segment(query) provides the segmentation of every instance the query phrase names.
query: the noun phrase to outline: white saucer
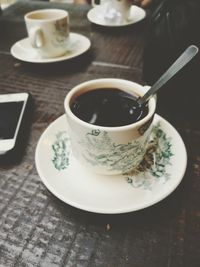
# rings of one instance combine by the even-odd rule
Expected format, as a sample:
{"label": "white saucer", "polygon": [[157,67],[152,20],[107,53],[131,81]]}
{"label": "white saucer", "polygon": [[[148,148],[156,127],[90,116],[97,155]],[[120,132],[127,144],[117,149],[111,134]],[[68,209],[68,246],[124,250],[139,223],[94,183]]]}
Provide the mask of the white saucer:
{"label": "white saucer", "polygon": [[142,20],[146,17],[146,13],[145,10],[137,6],[133,5],[131,7],[130,18],[129,20],[124,22],[120,24],[116,24],[105,19],[102,10],[102,6],[98,6],[93,8],[87,13],[87,17],[89,21],[95,24],[103,26],[112,27],[118,27],[131,25],[136,23]]}
{"label": "white saucer", "polygon": [[[53,122],[45,131],[42,135],[38,143],[35,156],[36,167],[42,181],[49,191],[61,200],[70,205],[80,209],[92,212],[109,214],[113,214],[130,212],[142,209],[152,205],[160,201],[169,195],[178,186],[182,179],[185,172],[187,161],[187,156],[185,146],[180,136],[174,128],[168,122],[158,115],[155,115],[152,137],[153,142],[149,144],[149,148],[144,161],[140,168],[129,174],[110,176],[93,174],[84,167],[78,163],[71,153],[70,142],[66,130],[66,121],[65,114]],[[152,163],[155,158],[155,164]]]}
{"label": "white saucer", "polygon": [[53,58],[47,58],[45,59],[38,56],[35,51],[31,46],[28,38],[23,39],[15,43],[11,48],[11,54],[16,58],[23,61],[33,63],[49,63],[58,62],[66,60],[71,59],[80,55],[87,51],[90,48],[91,44],[90,40],[86,37],[80,34],[74,33],[70,33],[70,37],[69,35],[70,41],[69,50],[67,51],[65,55],[59,57]]}

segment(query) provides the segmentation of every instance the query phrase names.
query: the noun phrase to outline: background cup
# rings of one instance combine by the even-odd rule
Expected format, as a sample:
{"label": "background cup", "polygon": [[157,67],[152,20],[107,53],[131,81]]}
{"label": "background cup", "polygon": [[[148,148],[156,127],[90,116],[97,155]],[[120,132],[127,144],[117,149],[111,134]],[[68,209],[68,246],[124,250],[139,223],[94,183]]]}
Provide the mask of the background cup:
{"label": "background cup", "polygon": [[28,34],[31,45],[35,50],[40,57],[45,58],[51,58],[61,56],[65,54],[67,50],[68,41],[69,37],[69,16],[67,11],[59,9],[45,9],[43,10],[38,10],[30,12],[25,15],[25,21]]}
{"label": "background cup", "polygon": [[[125,22],[129,20],[130,16],[131,4],[131,0],[100,0],[99,5],[101,6],[103,14],[104,19],[108,21],[108,22],[112,22],[114,24],[120,24]],[[97,4],[95,2],[95,0],[92,0],[92,4],[93,6],[97,6]]]}
{"label": "background cup", "polygon": [[146,89],[142,86],[136,83],[127,80],[106,78],[107,79],[97,79],[82,83],[73,88],[66,96],[64,103],[67,121],[68,133],[71,141],[72,151],[77,160],[79,160],[84,166],[89,168],[92,172],[109,175],[114,174],[119,174],[130,171],[140,163],[144,156],[150,135],[151,128],[151,124],[155,112],[156,104],[155,98],[151,98],[149,101],[149,112],[144,118],[137,122],[129,125],[117,127],[106,127],[93,125],[81,120],[72,113],[70,106],[74,99],[79,95],[90,90],[94,90],[100,88],[117,88],[134,95],[143,95]]}

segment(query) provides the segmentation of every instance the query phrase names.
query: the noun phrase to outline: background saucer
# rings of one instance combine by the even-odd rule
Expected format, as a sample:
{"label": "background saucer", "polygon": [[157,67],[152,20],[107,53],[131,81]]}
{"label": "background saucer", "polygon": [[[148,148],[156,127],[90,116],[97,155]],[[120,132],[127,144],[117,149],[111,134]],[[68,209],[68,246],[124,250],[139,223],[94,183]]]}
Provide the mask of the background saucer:
{"label": "background saucer", "polygon": [[[70,142],[66,130],[66,118],[64,114],[49,126],[42,135],[38,143],[35,156],[36,167],[42,181],[49,191],[61,200],[70,205],[80,209],[92,212],[112,214],[130,212],[142,209],[152,205],[160,201],[166,197],[178,186],[182,179],[186,169],[187,157],[184,144],[180,136],[174,128],[165,120],[159,116],[155,114],[154,125],[159,125],[158,134],[160,142],[159,148],[164,149],[165,157],[161,157],[163,167],[158,169],[161,164],[154,166],[151,171],[142,171],[137,175],[109,175],[111,176],[93,174],[84,167],[78,163],[71,153]],[[156,162],[160,164],[160,159]]]}
{"label": "background saucer", "polygon": [[87,17],[89,21],[95,24],[108,27],[119,27],[131,25],[136,23],[142,20],[146,17],[146,13],[145,10],[137,6],[133,5],[131,7],[131,11],[130,20],[125,22],[121,24],[116,24],[110,23],[106,20],[105,20],[103,15],[102,12],[102,7],[100,6],[95,7],[90,10],[87,14]]}
{"label": "background saucer", "polygon": [[70,33],[70,41],[69,48],[65,55],[59,57],[51,58],[45,58],[45,59],[38,56],[35,51],[31,46],[28,38],[25,38],[15,43],[11,48],[11,54],[16,58],[23,61],[33,63],[49,63],[58,62],[71,59],[80,55],[87,51],[90,48],[91,44],[90,40],[86,37],[80,34],[74,33]]}

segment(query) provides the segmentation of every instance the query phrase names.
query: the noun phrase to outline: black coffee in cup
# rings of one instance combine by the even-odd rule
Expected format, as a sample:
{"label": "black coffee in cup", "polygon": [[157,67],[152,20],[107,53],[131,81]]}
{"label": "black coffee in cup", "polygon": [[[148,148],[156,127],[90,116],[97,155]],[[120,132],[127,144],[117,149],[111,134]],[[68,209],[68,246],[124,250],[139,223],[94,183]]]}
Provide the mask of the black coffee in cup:
{"label": "black coffee in cup", "polygon": [[100,88],[92,90],[88,91],[76,97],[70,106],[72,112],[80,119],[88,123],[100,126],[110,127],[114,127],[128,125],[138,121],[145,117],[148,113],[148,106],[138,107],[135,96],[124,91],[116,88]]}

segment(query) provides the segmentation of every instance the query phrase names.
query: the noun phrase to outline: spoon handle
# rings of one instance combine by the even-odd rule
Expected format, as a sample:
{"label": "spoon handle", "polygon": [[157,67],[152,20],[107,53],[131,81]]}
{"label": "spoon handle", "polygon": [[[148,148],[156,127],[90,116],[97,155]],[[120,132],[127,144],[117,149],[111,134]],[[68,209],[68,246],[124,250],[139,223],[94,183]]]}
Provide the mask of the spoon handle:
{"label": "spoon handle", "polygon": [[198,53],[199,49],[194,45],[192,45],[188,47],[180,56],[170,67],[158,80],[142,97],[137,100],[137,101],[139,105],[143,105],[150,97],[150,96],[155,94],[157,91],[159,89],[167,82],[180,70]]}

